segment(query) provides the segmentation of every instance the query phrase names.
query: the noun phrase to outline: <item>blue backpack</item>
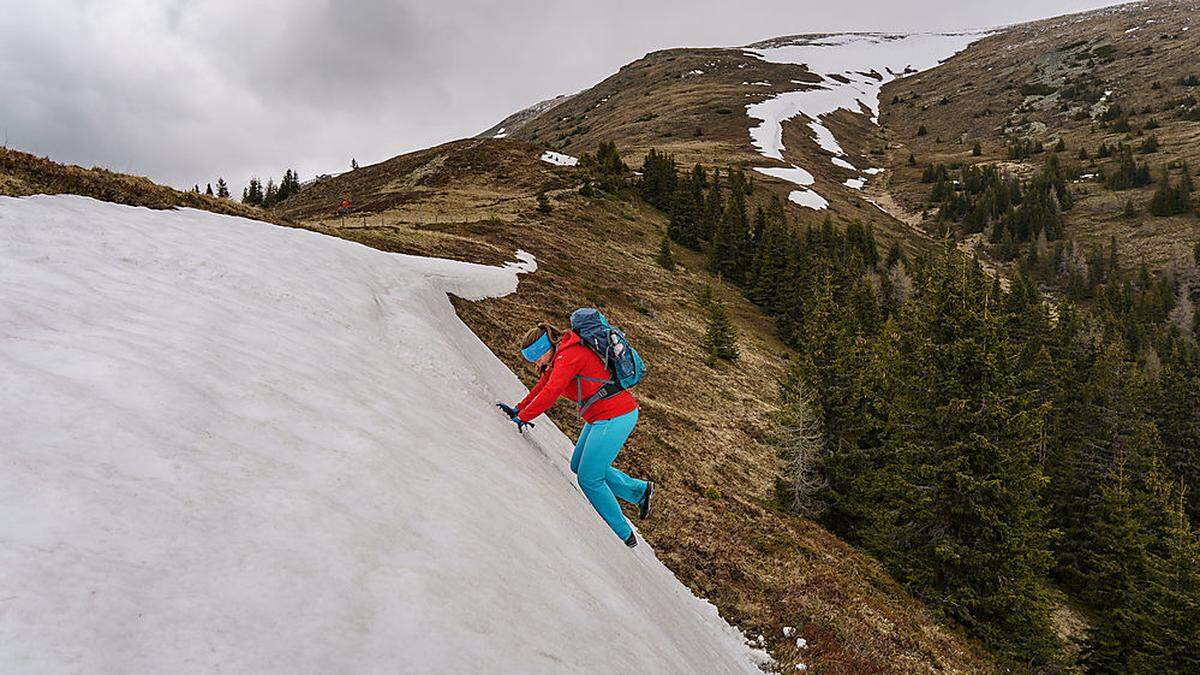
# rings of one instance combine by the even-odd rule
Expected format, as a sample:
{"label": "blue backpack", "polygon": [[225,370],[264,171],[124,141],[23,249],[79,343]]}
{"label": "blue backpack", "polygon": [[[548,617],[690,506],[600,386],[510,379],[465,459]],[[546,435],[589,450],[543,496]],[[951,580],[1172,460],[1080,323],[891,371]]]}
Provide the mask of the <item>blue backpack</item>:
{"label": "blue backpack", "polygon": [[638,384],[644,376],[645,366],[640,356],[620,330],[611,326],[599,310],[591,308],[579,308],[570,315],[570,326],[583,343],[598,356],[610,374],[610,379],[600,379],[577,375],[577,397],[581,397],[581,385],[578,380],[586,380],[601,383],[601,387],[585,401],[581,400],[578,407],[580,416],[592,403],[615,395]]}

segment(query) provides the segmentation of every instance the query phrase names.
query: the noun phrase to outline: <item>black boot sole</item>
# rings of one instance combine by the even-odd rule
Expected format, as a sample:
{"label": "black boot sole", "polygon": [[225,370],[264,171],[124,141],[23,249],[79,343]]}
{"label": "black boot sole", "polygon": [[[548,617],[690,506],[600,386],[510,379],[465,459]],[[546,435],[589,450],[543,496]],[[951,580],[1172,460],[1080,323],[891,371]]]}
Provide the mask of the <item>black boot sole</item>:
{"label": "black boot sole", "polygon": [[654,489],[654,482],[648,482],[646,492],[639,504],[639,520],[645,520],[651,514],[652,506],[651,501],[653,497]]}
{"label": "black boot sole", "polygon": [[637,541],[635,533],[631,532],[630,536],[624,541],[627,547],[633,548],[637,546]]}

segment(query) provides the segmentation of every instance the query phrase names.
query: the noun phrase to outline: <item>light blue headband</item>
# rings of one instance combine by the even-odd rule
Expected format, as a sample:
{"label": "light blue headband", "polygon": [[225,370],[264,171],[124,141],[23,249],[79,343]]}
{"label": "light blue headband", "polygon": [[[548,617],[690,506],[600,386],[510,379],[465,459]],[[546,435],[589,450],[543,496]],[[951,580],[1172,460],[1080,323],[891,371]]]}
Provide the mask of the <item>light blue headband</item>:
{"label": "light blue headband", "polygon": [[547,333],[543,331],[541,335],[535,342],[521,350],[522,355],[528,362],[535,362],[539,359],[551,349],[552,344]]}

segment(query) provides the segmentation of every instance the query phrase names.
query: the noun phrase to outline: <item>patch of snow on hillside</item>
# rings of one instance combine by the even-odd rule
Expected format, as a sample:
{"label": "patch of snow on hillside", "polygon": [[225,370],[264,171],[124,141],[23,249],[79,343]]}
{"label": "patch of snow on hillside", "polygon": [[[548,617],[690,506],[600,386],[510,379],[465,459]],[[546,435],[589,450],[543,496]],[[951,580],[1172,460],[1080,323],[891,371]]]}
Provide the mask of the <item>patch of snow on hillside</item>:
{"label": "patch of snow on hillside", "polygon": [[547,150],[539,157],[541,161],[560,166],[576,166],[579,160],[575,157],[553,151]]}
{"label": "patch of snow on hillside", "polygon": [[502,128],[498,130],[496,134],[495,133],[494,138],[502,138],[506,136],[507,134],[506,128]]}
{"label": "patch of snow on hillside", "polygon": [[773,167],[767,168],[759,167],[753,168],[757,172],[791,182],[802,187],[789,193],[789,200],[800,205],[819,210],[827,208],[828,202],[817,192],[809,188],[815,181],[814,176],[805,169],[794,166],[788,167]]}
{"label": "patch of snow on hillside", "polygon": [[457,318],[446,292],[476,298],[513,292],[520,273],[537,269],[532,255],[502,268],[392,254],[317,233],[191,209],[149,210],[72,196],[0,198],[0,626],[0,662],[6,672],[643,672],[754,672],[762,654],[670,574],[645,543],[632,551],[616,538],[579,493],[567,464],[573,444],[545,417],[523,436],[493,406],[525,394],[519,379]]}
{"label": "patch of snow on hillside", "polygon": [[[810,71],[821,76],[822,82],[806,84],[807,89],[781,93],[765,101],[747,105],[747,115],[761,122],[750,129],[751,141],[763,156],[783,160],[782,123],[801,114],[807,118],[815,140],[825,150],[837,156],[846,154],[823,122],[823,118],[841,108],[856,113],[869,113],[873,122],[878,123],[880,89],[882,85],[903,73],[923,70],[956,53],[981,37],[983,33],[941,34],[924,33],[900,35],[866,34],[845,34],[798,39],[789,45],[767,48],[743,49],[748,54],[773,63],[805,64]],[[849,81],[844,83],[832,77],[837,74]]]}
{"label": "patch of snow on hillside", "polygon": [[803,186],[811,186],[815,181],[814,176],[806,170],[798,167],[793,166],[786,168],[779,167],[765,168],[755,168],[754,170],[765,175],[776,177]]}
{"label": "patch of snow on hillside", "polygon": [[788,198],[792,202],[802,206],[816,210],[822,210],[828,208],[829,202],[817,192],[807,189],[790,191]]}
{"label": "patch of snow on hillside", "polygon": [[845,186],[853,189],[860,190],[864,187],[865,179],[859,178],[851,178],[846,180],[843,184]]}
{"label": "patch of snow on hillside", "polygon": [[854,171],[859,171],[856,167],[848,161],[840,157],[832,157],[832,162],[834,165]]}

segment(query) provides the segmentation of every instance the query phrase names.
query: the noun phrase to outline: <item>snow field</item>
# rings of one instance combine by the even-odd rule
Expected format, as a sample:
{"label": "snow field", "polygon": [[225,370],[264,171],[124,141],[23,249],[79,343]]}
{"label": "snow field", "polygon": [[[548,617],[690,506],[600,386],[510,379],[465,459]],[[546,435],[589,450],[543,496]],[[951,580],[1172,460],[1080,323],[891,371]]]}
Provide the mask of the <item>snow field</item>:
{"label": "snow field", "polygon": [[70,196],[0,199],[0,482],[0,671],[7,672],[604,672],[752,672],[763,655],[676,580],[644,544],[631,551],[616,539],[579,493],[566,464],[572,443],[546,418],[523,437],[492,407],[495,400],[513,401],[525,391],[517,379],[455,315],[446,293],[474,299],[516,291],[519,275],[537,269],[531,255],[500,268],[392,254],[315,233],[195,210],[155,211]]}
{"label": "snow field", "polygon": [[[760,121],[749,130],[752,143],[764,157],[784,161],[783,122],[803,114],[817,146],[831,154],[832,163],[844,169],[858,171],[845,157],[845,152],[830,129],[824,125],[824,117],[840,109],[870,116],[872,122],[878,124],[880,90],[885,83],[903,74],[928,69],[982,37],[983,33],[938,34],[930,33],[891,35],[866,33],[797,38],[790,44],[769,48],[744,49],[747,54],[772,63],[804,64],[812,72],[822,77],[820,83],[805,83],[806,89],[780,93],[764,101],[746,105],[747,116]],[[792,201],[816,209],[825,208],[829,202],[808,187],[788,195]],[[843,183],[851,188],[850,181],[856,181],[859,189],[863,179],[855,178]]]}

